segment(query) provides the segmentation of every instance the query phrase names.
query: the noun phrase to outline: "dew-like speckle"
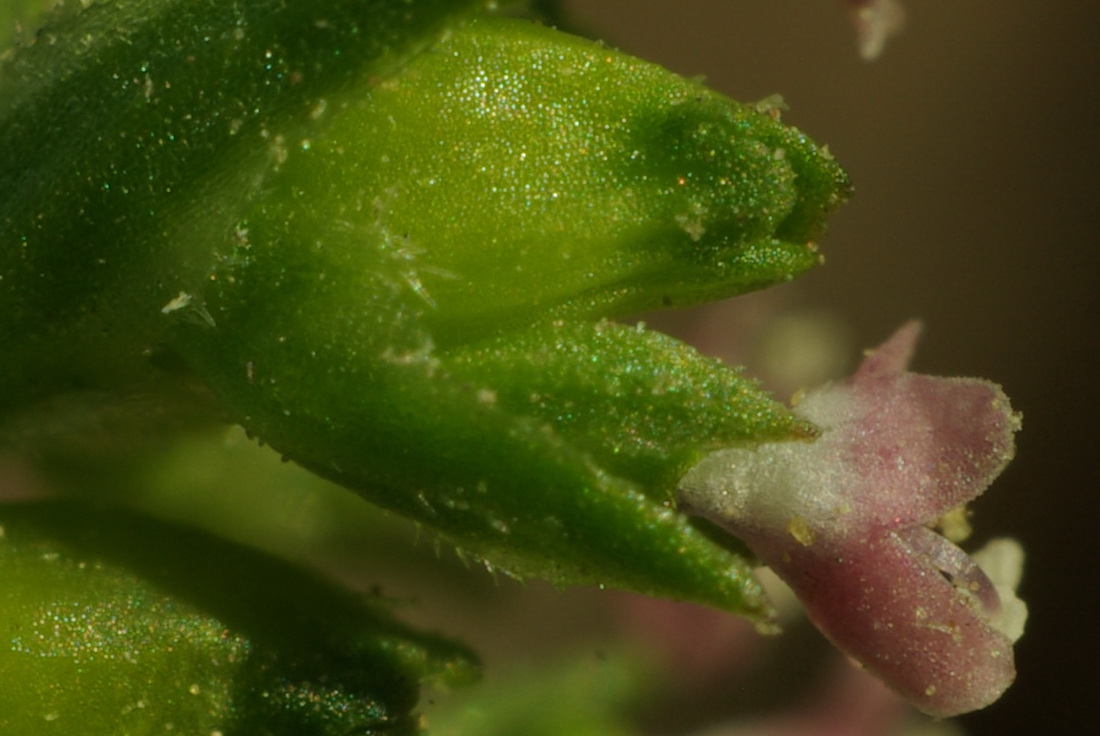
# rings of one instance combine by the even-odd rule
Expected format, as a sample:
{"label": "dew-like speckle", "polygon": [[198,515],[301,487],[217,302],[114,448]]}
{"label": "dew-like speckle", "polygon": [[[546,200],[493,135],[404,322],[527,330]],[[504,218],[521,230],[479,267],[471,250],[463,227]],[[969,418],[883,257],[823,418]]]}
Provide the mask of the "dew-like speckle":
{"label": "dew-like speckle", "polygon": [[269,147],[269,153],[277,168],[286,163],[289,157],[289,151],[284,136],[278,134],[271,139],[271,143]]}
{"label": "dew-like speckle", "polygon": [[677,215],[675,219],[680,228],[689,235],[693,242],[699,242],[706,233],[706,228],[701,218],[697,216],[681,215]]}

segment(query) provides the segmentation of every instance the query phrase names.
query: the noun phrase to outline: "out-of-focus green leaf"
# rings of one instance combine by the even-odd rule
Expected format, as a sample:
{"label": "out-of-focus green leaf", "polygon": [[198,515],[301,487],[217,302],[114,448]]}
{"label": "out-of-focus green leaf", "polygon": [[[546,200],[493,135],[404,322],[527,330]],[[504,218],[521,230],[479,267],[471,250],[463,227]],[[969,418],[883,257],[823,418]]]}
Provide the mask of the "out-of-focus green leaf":
{"label": "out-of-focus green leaf", "polygon": [[209,536],[127,513],[101,511],[86,506],[48,505],[0,508],[0,676],[0,731],[25,736],[80,733],[84,736],[160,733],[290,736],[417,733],[420,723],[414,713],[421,679],[459,684],[476,676],[477,662],[463,647],[404,628],[391,617],[384,603],[344,592],[284,563]]}
{"label": "out-of-focus green leaf", "polygon": [[498,682],[488,681],[474,691],[464,691],[441,706],[432,708],[425,713],[431,736],[513,736],[520,733],[526,736],[634,736],[639,733],[626,716],[630,703],[640,696],[643,674],[621,659],[613,658],[582,658],[568,662],[543,664],[536,670],[506,673]]}

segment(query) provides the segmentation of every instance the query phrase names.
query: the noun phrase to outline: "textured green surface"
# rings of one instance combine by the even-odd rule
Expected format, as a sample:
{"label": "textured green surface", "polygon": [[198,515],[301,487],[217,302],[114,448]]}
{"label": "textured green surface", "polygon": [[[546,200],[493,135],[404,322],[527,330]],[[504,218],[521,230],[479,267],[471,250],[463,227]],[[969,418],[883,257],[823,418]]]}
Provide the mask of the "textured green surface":
{"label": "textured green surface", "polygon": [[673,480],[703,451],[732,442],[808,436],[813,432],[730,369],[664,337],[598,322],[599,315],[720,296],[788,279],[818,260],[811,242],[845,190],[842,173],[797,131],[647,63],[525,23],[480,20],[454,32],[385,83],[326,111],[334,122],[318,136],[288,143],[285,159],[228,238],[201,304],[210,320],[181,319],[175,342],[244,426],[286,455],[382,504],[440,529],[457,543],[516,575],[539,574],[562,583],[593,583],[691,599],[746,612],[759,612],[763,603],[746,565],[702,539],[670,505]]}
{"label": "textured green surface", "polygon": [[129,514],[98,511],[93,508],[50,505],[0,509],[0,673],[0,732],[22,735],[134,736],[168,732],[232,736],[316,736],[418,732],[418,718],[412,713],[423,677],[458,683],[476,675],[476,663],[466,651],[448,642],[411,632],[393,621],[383,604],[340,591],[295,568],[215,538]]}
{"label": "textured green surface", "polygon": [[[61,12],[36,35],[37,42],[21,49],[0,66],[0,308],[5,359],[0,366],[0,408],[63,388],[132,390],[135,382],[152,381],[144,355],[158,339],[166,321],[156,316],[181,290],[194,292],[210,270],[215,255],[205,241],[235,223],[241,203],[279,160],[281,142],[309,134],[319,102],[373,75],[391,74],[402,59],[435,38],[447,22],[478,3],[467,0],[418,0],[413,4],[383,0],[284,2],[280,0],[118,0],[93,3],[81,12]],[[201,230],[181,238],[181,224],[201,223]]]}
{"label": "textured green surface", "polygon": [[814,242],[849,187],[830,156],[768,110],[739,104],[673,74],[596,44],[527,23],[488,19],[454,24],[471,2],[191,2],[101,2],[48,28],[3,67],[0,88],[0,337],[8,349],[0,368],[0,441],[39,459],[41,467],[95,467],[119,456],[108,447],[128,422],[153,439],[186,417],[237,422],[290,459],[434,529],[499,569],[565,583],[593,583],[702,602],[755,616],[767,608],[746,561],[706,540],[674,508],[671,491],[679,474],[705,451],[734,443],[811,438],[814,432],[736,372],[662,336],[604,321],[642,309],[695,303],[786,281],[819,261]]}
{"label": "textured green surface", "polygon": [[389,286],[400,309],[420,315],[436,347],[502,333],[548,317],[608,316],[723,297],[787,280],[819,261],[812,246],[825,217],[847,192],[843,173],[800,133],[750,106],[743,106],[662,69],[596,44],[526,23],[484,20],[454,33],[410,64],[400,75],[324,111],[333,120],[320,136],[287,142],[287,157],[268,195],[256,201],[244,220],[249,236],[232,254],[259,257],[258,247],[277,239],[283,248],[312,248],[305,257],[317,264],[332,258],[331,271],[370,270],[367,298]]}

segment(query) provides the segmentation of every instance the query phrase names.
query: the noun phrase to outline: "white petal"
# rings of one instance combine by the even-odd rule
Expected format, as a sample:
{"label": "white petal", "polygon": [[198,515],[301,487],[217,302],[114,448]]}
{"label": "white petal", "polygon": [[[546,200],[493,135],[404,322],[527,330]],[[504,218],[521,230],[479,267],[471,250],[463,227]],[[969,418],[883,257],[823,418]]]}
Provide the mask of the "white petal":
{"label": "white petal", "polygon": [[1019,639],[1023,632],[1028,613],[1026,604],[1016,596],[1016,590],[1020,582],[1025,555],[1023,548],[1016,540],[1008,538],[993,539],[972,556],[994,584],[1001,601],[1000,611],[990,619],[990,624],[1013,642]]}

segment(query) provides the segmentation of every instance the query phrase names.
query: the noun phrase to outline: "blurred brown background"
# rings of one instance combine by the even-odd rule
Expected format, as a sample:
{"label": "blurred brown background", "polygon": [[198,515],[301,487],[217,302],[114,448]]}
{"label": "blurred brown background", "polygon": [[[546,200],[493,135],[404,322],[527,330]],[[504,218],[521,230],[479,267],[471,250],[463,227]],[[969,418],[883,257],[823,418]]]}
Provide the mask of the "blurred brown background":
{"label": "blurred brown background", "polygon": [[827,265],[789,287],[783,301],[802,309],[825,310],[849,325],[854,346],[873,346],[907,318],[921,317],[927,330],[915,367],[925,373],[985,376],[1003,384],[1024,418],[1017,460],[976,508],[976,538],[1008,533],[1023,540],[1029,554],[1022,592],[1032,611],[1027,632],[1018,646],[1019,681],[998,705],[961,721],[971,734],[1091,733],[1099,716],[1100,644],[1095,605],[1100,555],[1100,504],[1096,454],[1100,439],[1097,349],[1100,275],[1100,186],[1100,5],[1068,0],[908,0],[908,25],[874,64],[860,61],[847,14],[836,0],[590,0],[571,3],[577,17],[612,44],[688,75],[705,75],[710,86],[744,101],[782,92],[791,108],[783,117],[830,147],[855,181],[856,194],[822,242]]}

